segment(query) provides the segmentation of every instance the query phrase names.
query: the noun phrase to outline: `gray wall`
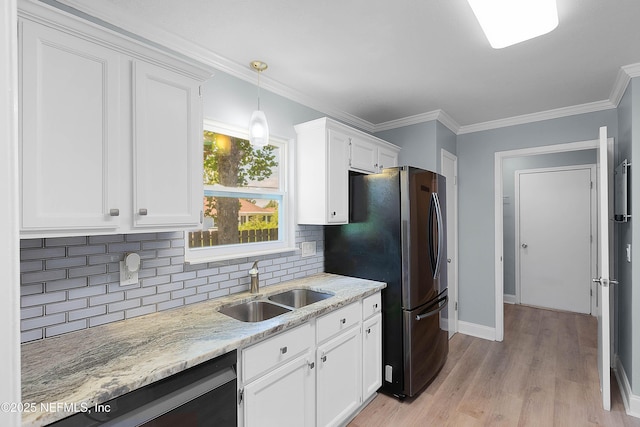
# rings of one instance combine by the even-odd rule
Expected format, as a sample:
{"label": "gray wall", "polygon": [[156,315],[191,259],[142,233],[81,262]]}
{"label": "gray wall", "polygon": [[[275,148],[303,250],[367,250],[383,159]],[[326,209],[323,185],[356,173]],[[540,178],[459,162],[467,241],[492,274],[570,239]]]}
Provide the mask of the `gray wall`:
{"label": "gray wall", "polygon": [[[640,212],[640,178],[640,174],[633,172],[633,163],[640,166],[640,150],[633,150],[633,146],[638,147],[640,143],[640,85],[640,79],[632,79],[618,107],[619,135],[616,146],[616,165],[626,158],[632,162],[630,191],[631,195],[631,208],[632,220],[626,223],[617,223],[615,227],[616,245],[616,266],[617,278],[620,284],[614,288],[616,294],[617,334],[616,340],[618,356],[622,364],[634,394],[640,393],[640,334],[633,327],[640,328],[640,291],[637,290],[640,285],[640,269],[633,269],[633,264],[640,261],[640,256],[636,248],[640,241],[640,227],[633,227],[634,213]],[[626,244],[632,244],[632,263],[626,263],[625,248]]]}
{"label": "gray wall", "polygon": [[515,198],[515,172],[521,170],[575,165],[596,164],[597,150],[583,150],[578,151],[511,158],[505,159],[503,163],[503,193],[505,197],[503,208],[503,246],[504,294],[515,295]]}
{"label": "gray wall", "polygon": [[445,149],[451,153],[456,155],[457,135],[438,121],[426,122],[380,132],[374,134],[378,137],[402,147],[399,156],[399,164],[413,166],[428,170],[439,172],[441,171],[441,149]]}
{"label": "gray wall", "polygon": [[598,112],[466,134],[458,135],[457,141],[459,202],[459,320],[491,327],[495,327],[495,286],[494,261],[495,245],[494,192],[494,158],[496,152],[540,146],[598,139],[599,126],[608,125],[610,136],[617,137],[617,118],[616,109]]}
{"label": "gray wall", "polygon": [[438,122],[431,121],[375,133],[376,136],[387,141],[402,147],[400,152],[398,161],[399,165],[407,165],[433,171],[438,171],[439,156],[436,156],[437,142],[436,128]]}

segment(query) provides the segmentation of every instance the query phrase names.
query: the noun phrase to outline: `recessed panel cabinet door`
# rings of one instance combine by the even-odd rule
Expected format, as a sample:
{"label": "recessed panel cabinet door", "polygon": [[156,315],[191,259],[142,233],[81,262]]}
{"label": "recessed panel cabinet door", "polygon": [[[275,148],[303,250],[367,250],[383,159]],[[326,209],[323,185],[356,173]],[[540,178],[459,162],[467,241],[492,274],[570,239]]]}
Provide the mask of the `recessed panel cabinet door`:
{"label": "recessed panel cabinet door", "polygon": [[360,326],[358,326],[340,335],[336,338],[317,348],[317,364],[318,368],[317,375],[317,426],[339,426],[351,414],[356,410],[362,401],[362,396],[361,392],[362,384],[361,370],[362,366]]}
{"label": "recessed panel cabinet door", "polygon": [[308,427],[314,426],[314,379],[315,371],[311,362],[312,355],[308,352],[245,386],[244,391],[244,407],[243,414],[245,427],[276,427],[285,426]]}
{"label": "recessed panel cabinet door", "polygon": [[363,353],[362,357],[363,363],[363,400],[365,400],[375,393],[382,386],[382,337],[381,326],[382,318],[381,314],[378,314],[363,323],[363,333],[362,337],[363,341]]}
{"label": "recessed panel cabinet door", "polygon": [[119,55],[97,44],[24,19],[20,24],[21,152],[21,231],[91,229],[116,229],[119,224],[119,206],[118,194],[120,173],[118,162],[119,110]]}
{"label": "recessed panel cabinet door", "polygon": [[137,61],[133,63],[134,71],[133,105],[134,165],[134,227],[140,227],[161,225],[166,226],[197,226],[200,222],[200,211],[202,207],[202,129],[201,106],[198,82],[190,78],[148,63]]}
{"label": "recessed panel cabinet door", "polygon": [[328,130],[328,137],[327,155],[328,161],[327,179],[328,183],[327,193],[327,223],[346,224],[348,221],[348,174],[348,137],[342,133],[332,130]]}

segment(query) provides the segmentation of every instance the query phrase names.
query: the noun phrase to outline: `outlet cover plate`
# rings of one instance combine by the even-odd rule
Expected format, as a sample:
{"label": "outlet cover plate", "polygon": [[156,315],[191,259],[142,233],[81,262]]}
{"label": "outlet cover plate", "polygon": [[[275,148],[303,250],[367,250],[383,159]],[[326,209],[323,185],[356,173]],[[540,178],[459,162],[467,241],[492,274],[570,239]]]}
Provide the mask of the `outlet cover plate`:
{"label": "outlet cover plate", "polygon": [[312,256],[316,254],[316,241],[313,241],[309,242],[302,242],[301,245],[301,257],[307,257]]}

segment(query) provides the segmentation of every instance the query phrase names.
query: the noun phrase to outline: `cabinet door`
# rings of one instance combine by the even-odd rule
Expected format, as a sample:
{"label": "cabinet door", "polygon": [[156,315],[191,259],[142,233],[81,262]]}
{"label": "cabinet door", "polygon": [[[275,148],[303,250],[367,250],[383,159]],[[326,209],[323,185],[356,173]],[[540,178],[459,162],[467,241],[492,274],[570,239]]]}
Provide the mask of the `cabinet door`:
{"label": "cabinet door", "polygon": [[361,396],[361,339],[360,327],[358,326],[346,332],[324,345],[317,348],[317,363],[318,367],[317,378],[317,426],[333,426],[338,425],[357,409],[362,401]]}
{"label": "cabinet door", "polygon": [[381,314],[378,314],[363,323],[363,340],[362,346],[363,352],[362,358],[363,362],[363,400],[365,400],[375,393],[382,386],[382,351]]}
{"label": "cabinet door", "polygon": [[200,222],[203,192],[202,183],[202,132],[201,105],[198,82],[192,79],[163,68],[139,61],[133,63],[134,71],[133,103],[134,153],[134,205],[134,227],[161,226],[197,226]]}
{"label": "cabinet door", "polygon": [[328,187],[327,190],[327,223],[348,223],[348,217],[348,137],[342,133],[332,130],[328,130],[327,159],[328,157],[327,174]]}
{"label": "cabinet door", "polygon": [[119,123],[119,54],[87,40],[23,19],[20,24],[21,145],[20,149],[21,175],[21,227],[22,231],[92,229],[115,229],[119,224],[118,211],[121,207],[118,192],[121,172],[118,163]]}
{"label": "cabinet door", "polygon": [[378,155],[377,153],[378,149],[375,143],[354,137],[352,137],[350,143],[350,168],[373,173],[378,172],[378,163],[377,159]]}
{"label": "cabinet door", "polygon": [[384,147],[378,147],[378,158],[377,162],[380,172],[384,168],[392,167],[397,166],[398,160],[398,153],[392,150],[388,149]]}
{"label": "cabinet door", "polygon": [[254,381],[244,387],[244,406],[243,410],[244,424],[247,427],[257,426],[261,427],[300,426],[314,426],[314,404],[315,400],[314,389],[314,370],[311,363],[312,354],[309,352],[304,355],[290,362]]}

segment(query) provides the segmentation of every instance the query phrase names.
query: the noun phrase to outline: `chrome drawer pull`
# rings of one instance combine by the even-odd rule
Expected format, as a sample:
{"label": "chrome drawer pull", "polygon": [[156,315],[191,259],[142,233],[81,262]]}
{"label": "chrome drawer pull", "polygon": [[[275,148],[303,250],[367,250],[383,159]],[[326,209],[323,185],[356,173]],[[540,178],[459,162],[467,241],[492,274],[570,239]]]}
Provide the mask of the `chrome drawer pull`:
{"label": "chrome drawer pull", "polygon": [[287,350],[287,346],[283,346],[285,347],[281,347],[280,350],[281,354],[283,354],[287,353],[288,349]]}
{"label": "chrome drawer pull", "polygon": [[371,332],[371,328],[368,328],[367,330],[367,334],[370,334]]}
{"label": "chrome drawer pull", "polygon": [[341,320],[340,318],[340,323],[343,324],[347,323],[346,322],[346,318],[342,318]]}
{"label": "chrome drawer pull", "polygon": [[312,362],[307,361],[307,363],[309,367],[309,369],[314,369],[315,365],[315,364],[316,363]]}
{"label": "chrome drawer pull", "polygon": [[148,215],[148,210],[146,208],[142,208],[140,209],[139,210],[139,215],[144,216]]}
{"label": "chrome drawer pull", "polygon": [[119,216],[119,209],[115,208],[116,209],[110,209],[109,214],[110,216],[114,217]]}
{"label": "chrome drawer pull", "polygon": [[322,362],[326,362],[327,358],[324,354],[321,358],[321,360]]}

